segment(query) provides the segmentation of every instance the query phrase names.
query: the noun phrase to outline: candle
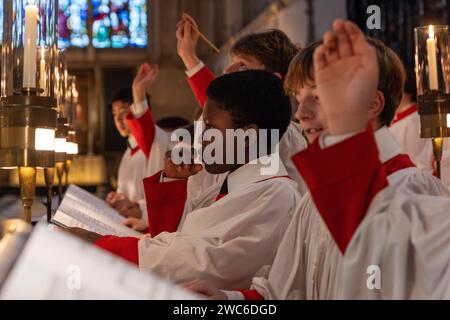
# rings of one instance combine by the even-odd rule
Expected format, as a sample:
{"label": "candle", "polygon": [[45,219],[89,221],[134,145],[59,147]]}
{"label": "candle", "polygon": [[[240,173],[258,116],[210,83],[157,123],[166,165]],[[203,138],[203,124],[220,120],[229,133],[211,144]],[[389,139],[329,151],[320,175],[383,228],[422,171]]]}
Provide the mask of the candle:
{"label": "candle", "polygon": [[44,47],[42,47],[41,50],[40,70],[40,88],[44,90],[42,94],[43,96],[47,95],[46,90],[46,73],[45,58]]}
{"label": "candle", "polygon": [[429,89],[432,90],[438,90],[438,82],[437,63],[436,46],[436,42],[434,37],[434,33],[433,26],[429,26],[429,37],[427,40],[427,52],[428,62],[429,84]]}
{"label": "candle", "polygon": [[24,57],[23,80],[23,88],[36,88],[36,40],[37,34],[38,12],[38,7],[31,2],[29,2],[25,9],[25,28],[24,51]]}

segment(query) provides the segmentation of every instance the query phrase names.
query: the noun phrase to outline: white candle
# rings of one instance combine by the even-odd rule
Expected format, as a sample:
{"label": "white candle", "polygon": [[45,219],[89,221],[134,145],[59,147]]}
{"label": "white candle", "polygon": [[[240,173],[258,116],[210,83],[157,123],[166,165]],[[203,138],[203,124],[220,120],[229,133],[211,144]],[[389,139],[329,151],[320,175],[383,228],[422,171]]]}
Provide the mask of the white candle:
{"label": "white candle", "polygon": [[30,2],[25,8],[25,28],[24,51],[24,57],[23,80],[23,88],[36,88],[36,40],[37,34],[38,12],[38,7]]}
{"label": "white candle", "polygon": [[428,62],[429,84],[429,89],[432,90],[438,90],[438,78],[437,61],[436,46],[436,42],[434,36],[434,31],[432,26],[430,26],[429,29],[429,37],[427,40],[427,50]]}
{"label": "white candle", "polygon": [[46,88],[46,71],[44,47],[42,47],[41,50],[40,70],[40,88],[44,90],[42,94],[43,96],[47,95]]}

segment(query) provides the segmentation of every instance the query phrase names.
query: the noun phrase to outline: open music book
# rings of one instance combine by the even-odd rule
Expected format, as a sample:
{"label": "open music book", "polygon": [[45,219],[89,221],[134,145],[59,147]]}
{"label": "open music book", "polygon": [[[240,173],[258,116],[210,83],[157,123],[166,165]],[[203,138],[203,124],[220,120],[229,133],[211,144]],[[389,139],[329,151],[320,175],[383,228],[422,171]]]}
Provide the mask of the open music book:
{"label": "open music book", "polygon": [[124,260],[98,248],[87,242],[82,241],[63,231],[58,232],[47,230],[45,221],[36,226],[14,266],[0,289],[0,299],[123,299],[182,300],[199,299],[195,295],[147,271],[141,271],[135,266]]}
{"label": "open music book", "polygon": [[120,215],[117,210],[112,208],[103,200],[74,185],[70,185],[66,192],[62,202],[52,219],[52,223],[65,227],[78,227],[103,235],[112,235],[124,237],[136,237],[142,234],[122,224],[125,218]]}

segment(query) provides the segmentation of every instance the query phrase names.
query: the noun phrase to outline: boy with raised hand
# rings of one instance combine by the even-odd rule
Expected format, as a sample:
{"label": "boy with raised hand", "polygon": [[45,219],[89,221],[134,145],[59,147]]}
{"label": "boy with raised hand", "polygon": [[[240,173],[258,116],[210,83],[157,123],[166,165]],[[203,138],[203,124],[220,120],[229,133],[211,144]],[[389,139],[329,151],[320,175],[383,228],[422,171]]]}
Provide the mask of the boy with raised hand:
{"label": "boy with raised hand", "polygon": [[[150,229],[156,232],[177,230],[177,223],[181,220],[186,198],[196,203],[211,186],[223,179],[223,175],[211,175],[199,166],[181,165],[175,170],[164,170],[165,178],[181,178],[186,180],[182,186],[178,189],[160,187],[153,193],[158,193],[159,197],[149,196],[150,203],[149,208]],[[223,71],[229,73],[247,70],[266,70],[284,80],[290,62],[298,49],[282,31],[272,30],[263,33],[253,34],[240,39],[233,47],[232,52],[233,63]],[[188,21],[195,25],[195,21],[187,15],[183,15],[183,19],[178,23],[177,32],[177,49],[178,53],[186,65],[189,83],[202,108],[206,99],[206,88],[215,77],[203,63],[198,60],[195,54],[195,50],[198,39],[198,34]],[[290,158],[294,154],[306,147],[306,142],[298,125],[292,121],[281,140],[279,150],[280,156],[289,174],[297,183],[299,192],[304,195],[306,189],[303,181]],[[139,119],[133,119],[143,129],[139,131],[144,134],[146,121]],[[143,134],[136,133],[142,139],[137,139],[140,144],[148,145],[147,140]],[[157,175],[151,179],[155,184],[160,181]],[[171,163],[166,158],[166,164]]]}
{"label": "boy with raised hand", "polygon": [[[231,55],[232,63],[222,72],[227,73],[236,72],[246,70],[264,70],[272,73],[284,80],[291,60],[299,50],[281,30],[270,30],[269,31],[247,35],[237,41],[233,46],[231,50]],[[176,35],[177,41],[177,51],[186,68],[187,80],[198,101],[200,106],[203,107],[206,97],[206,89],[215,76],[196,56],[196,48],[198,40],[198,34],[194,29],[191,24],[196,25],[195,20],[187,14],[183,14],[182,20],[178,23]],[[287,131],[280,143],[280,156],[286,167],[290,176],[297,182],[300,193],[303,194],[306,190],[304,183],[290,159],[292,155],[306,147],[306,142],[298,125],[292,122],[289,126]],[[194,180],[201,180],[197,178]]]}
{"label": "boy with raised hand", "polygon": [[110,106],[116,128],[121,136],[128,139],[127,144],[127,149],[123,155],[119,166],[118,175],[118,186],[117,191],[109,193],[106,198],[107,202],[113,207],[118,210],[121,215],[128,217],[140,218],[142,217],[146,219],[146,210],[144,189],[141,181],[148,175],[147,168],[147,160],[144,154],[138,146],[135,138],[127,126],[125,118],[129,111],[133,100],[131,88],[125,88],[118,91],[113,97]]}
{"label": "boy with raised hand", "polygon": [[[365,264],[376,250],[381,253],[384,241],[392,240],[392,261],[395,261],[396,245],[401,245],[404,228],[401,223],[409,224],[408,219],[395,220],[395,216],[389,217],[387,223],[398,224],[389,237],[380,236],[377,243],[365,244],[356,251],[357,260],[348,259],[347,247],[351,237],[370,201],[370,196],[389,182],[393,188],[407,192],[417,192],[426,197],[447,195],[445,188],[434,177],[415,168],[407,156],[400,153],[400,149],[382,123],[388,124],[395,113],[395,107],[400,101],[403,78],[402,64],[394,52],[378,41],[366,39],[356,26],[349,22],[336,21],[334,27],[338,37],[328,33],[323,37],[326,48],[338,46],[339,40],[351,43],[351,50],[341,44],[343,63],[325,68],[323,61],[318,60],[325,47],[319,43],[311,44],[293,60],[287,79],[287,87],[298,92],[297,99],[301,101],[300,111],[297,116],[304,129],[308,127],[323,128],[326,132],[311,138],[315,140],[307,150],[296,155],[294,160],[305,177],[311,192],[304,197],[286,232],[273,263],[265,275],[253,278],[252,290],[225,292],[215,289],[208,284],[199,280],[188,283],[186,287],[213,298],[248,299],[324,299],[380,297],[387,298],[411,296],[390,295],[392,286],[387,285],[384,293],[375,290],[373,297],[366,285],[368,277],[367,268],[377,263]],[[348,133],[364,130],[370,122],[372,127],[363,133],[337,145],[325,148],[347,137]],[[335,54],[328,53],[325,61],[339,61]],[[389,227],[384,226],[379,228],[378,233],[384,233]],[[381,263],[385,257],[379,256],[373,262]],[[395,279],[388,277],[392,284],[399,283]],[[423,285],[418,280],[412,287]],[[358,112],[352,113],[352,108],[359,107]],[[403,265],[401,270],[408,272],[408,267]],[[375,217],[373,228],[378,223]],[[400,265],[405,262],[401,256]],[[365,257],[364,249],[369,253]],[[399,238],[394,234],[399,231]]]}
{"label": "boy with raised hand", "polygon": [[[220,182],[210,187],[201,204],[190,203],[182,221],[175,233],[163,232],[154,237],[136,238],[121,238],[110,236],[102,237],[80,229],[72,229],[72,232],[85,239],[93,240],[99,246],[138,264],[141,269],[147,269],[176,282],[182,282],[200,277],[217,286],[224,288],[249,286],[253,275],[262,265],[270,264],[283,234],[300,199],[295,182],[290,179],[272,144],[270,148],[260,148],[265,144],[258,133],[276,134],[281,137],[289,125],[291,114],[290,101],[283,91],[281,80],[269,73],[262,71],[246,71],[222,76],[214,80],[210,85],[207,92],[208,97],[203,114],[205,126],[205,134],[214,133],[214,137],[203,141],[203,159],[207,159],[207,149],[217,157],[214,162],[204,162],[205,169],[212,174],[221,174],[228,172]],[[249,140],[243,145],[236,145],[237,138],[226,134],[230,131],[256,132],[256,141]],[[235,153],[227,155],[227,150],[233,146],[244,150],[242,163]],[[271,160],[271,164],[278,164],[273,172],[265,172],[267,159]],[[250,149],[259,145],[258,152],[255,159]],[[224,141],[221,146],[219,140]]]}
{"label": "boy with raised hand", "polygon": [[[296,159],[300,172],[305,173],[305,177],[315,203],[343,256],[339,273],[341,283],[339,298],[402,299],[448,298],[450,294],[449,283],[450,276],[448,247],[450,236],[443,230],[450,225],[447,210],[450,200],[444,186],[433,177],[414,168],[407,168],[406,162],[395,156],[389,165],[383,164],[383,151],[377,143],[372,127],[376,129],[372,121],[373,98],[378,95],[377,85],[385,75],[377,62],[376,53],[367,41],[361,30],[351,22],[335,21],[334,32],[325,33],[324,42],[314,53],[314,66],[318,93],[328,126],[328,133],[321,138],[322,144],[299,154]],[[336,159],[324,173],[323,164],[329,156]],[[335,200],[332,204],[328,201],[332,195]]]}

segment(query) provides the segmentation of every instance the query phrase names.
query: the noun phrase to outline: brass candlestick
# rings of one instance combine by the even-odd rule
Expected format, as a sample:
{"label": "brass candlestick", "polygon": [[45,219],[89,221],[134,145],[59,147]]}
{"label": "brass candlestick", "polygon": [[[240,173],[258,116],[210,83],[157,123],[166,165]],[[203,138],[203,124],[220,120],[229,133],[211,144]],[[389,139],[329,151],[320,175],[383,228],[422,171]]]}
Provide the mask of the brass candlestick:
{"label": "brass candlestick", "polygon": [[66,160],[64,168],[65,169],[65,173],[66,187],[70,186],[69,185],[69,174],[73,161],[68,154],[68,158]]}
{"label": "brass candlestick", "polygon": [[434,157],[436,162],[436,169],[438,178],[441,178],[441,164],[443,148],[444,139],[442,138],[432,138],[433,150]]}
{"label": "brass candlestick", "polygon": [[51,209],[52,209],[53,188],[53,187],[55,171],[55,167],[44,168],[44,175],[47,191],[47,201],[46,205],[47,209],[47,220],[49,223],[52,217],[52,213]]}
{"label": "brass candlestick", "polygon": [[449,27],[445,25],[430,25],[415,28],[415,65],[418,102],[421,128],[421,138],[426,138],[432,140],[434,158],[436,162],[436,169],[439,179],[442,175],[441,164],[444,138],[450,137],[450,78],[448,74],[450,58],[449,51],[450,46],[449,41]]}
{"label": "brass candlestick", "polygon": [[56,165],[56,169],[58,180],[58,198],[60,204],[62,200],[62,183],[64,172],[65,162],[57,162]]}
{"label": "brass candlestick", "polygon": [[54,92],[54,68],[56,64],[57,47],[58,5],[58,0],[35,1],[12,0],[3,2],[3,32],[1,56],[1,67],[0,130],[1,134],[0,143],[0,168],[18,168],[21,194],[24,210],[25,221],[31,222],[31,207],[35,193],[36,168],[45,168],[54,167],[55,161],[55,152],[54,148],[57,113],[56,109],[57,105]]}
{"label": "brass candlestick", "polygon": [[31,223],[32,216],[31,213],[31,209],[35,195],[36,175],[36,168],[32,167],[19,167],[19,172],[20,192],[23,206],[24,210],[24,220],[29,223]]}

